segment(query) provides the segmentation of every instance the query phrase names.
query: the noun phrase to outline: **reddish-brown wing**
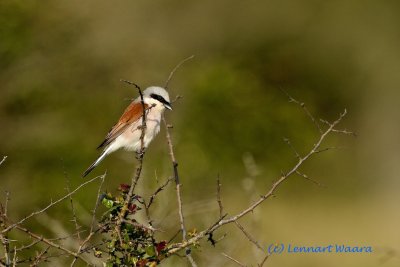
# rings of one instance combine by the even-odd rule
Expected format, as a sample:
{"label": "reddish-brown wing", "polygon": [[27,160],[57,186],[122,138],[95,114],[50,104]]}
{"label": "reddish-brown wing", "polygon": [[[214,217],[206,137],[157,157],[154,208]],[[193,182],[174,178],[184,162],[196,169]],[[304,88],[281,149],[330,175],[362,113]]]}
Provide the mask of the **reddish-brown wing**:
{"label": "reddish-brown wing", "polygon": [[[114,125],[107,135],[105,139],[97,148],[101,148],[107,146],[126,130],[131,124],[135,122],[142,117],[143,113],[143,106],[141,102],[132,102],[125,110],[123,114],[120,118],[118,122]],[[144,104],[145,110],[147,110],[149,106],[146,104]]]}

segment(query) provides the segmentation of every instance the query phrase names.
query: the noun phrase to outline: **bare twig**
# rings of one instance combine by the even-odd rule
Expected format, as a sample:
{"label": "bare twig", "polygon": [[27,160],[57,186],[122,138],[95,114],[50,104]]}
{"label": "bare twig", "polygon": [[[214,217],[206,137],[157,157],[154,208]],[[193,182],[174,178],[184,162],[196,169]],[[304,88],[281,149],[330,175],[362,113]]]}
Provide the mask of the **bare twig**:
{"label": "bare twig", "polygon": [[345,147],[340,147],[332,146],[334,147],[330,147],[322,148],[316,151],[315,153],[321,153],[331,150],[343,148]]}
{"label": "bare twig", "polygon": [[197,265],[192,256],[190,253],[190,251],[188,252],[187,250],[186,255],[186,256],[191,265],[191,266],[196,267],[197,267]]}
{"label": "bare twig", "polygon": [[341,130],[333,129],[332,132],[339,133],[347,135],[351,135],[355,137],[357,137],[357,133],[350,131],[349,131],[345,129]]}
{"label": "bare twig", "polygon": [[172,78],[174,74],[185,62],[190,60],[194,58],[194,55],[193,55],[189,56],[190,57],[184,59],[176,65],[172,71],[171,71],[167,80],[164,87],[165,89],[169,89],[168,88],[169,83]]}
{"label": "bare twig", "polygon": [[4,211],[4,215],[7,216],[8,214],[8,204],[10,200],[10,193],[9,191],[5,191],[6,198],[5,199]]}
{"label": "bare twig", "polygon": [[306,114],[317,128],[320,134],[324,133],[318,122],[314,117],[309,111],[306,106],[304,102],[301,102],[295,99],[289,95],[286,91],[281,88],[279,89],[289,98],[289,102],[291,102],[295,103],[301,107],[304,111]]}
{"label": "bare twig", "polygon": [[259,243],[250,233],[246,231],[242,225],[237,221],[235,221],[236,226],[240,229],[250,242],[254,244],[259,250],[265,254],[265,256],[262,261],[259,265],[260,266],[262,266],[264,264],[266,260],[270,255],[266,250],[262,248],[262,247]]}
{"label": "bare twig", "polygon": [[[106,176],[106,172],[101,178],[97,194],[96,202],[92,212],[92,219],[89,233],[87,237],[85,239],[80,245],[78,249],[77,254],[80,254],[85,246],[91,239],[95,234],[94,227],[96,220],[96,212],[99,205],[100,201],[101,190]],[[76,257],[74,257],[73,261],[72,261],[70,266],[73,267],[76,262],[78,258]]]}
{"label": "bare twig", "polygon": [[[70,197],[69,197],[72,214],[72,220],[75,226],[75,228],[79,241],[81,241],[81,237],[79,231],[80,227],[78,223],[78,222],[74,205],[72,196],[70,194]],[[66,182],[66,187],[67,193],[70,193],[70,179],[65,167],[63,160],[61,159],[63,166],[64,178],[65,176]]]}
{"label": "bare twig", "polygon": [[[155,198],[158,194],[159,193],[165,189],[168,185],[174,178],[173,177],[169,177],[164,183],[158,187],[154,193],[149,197],[148,204],[143,198],[143,202],[145,210],[146,215],[149,225],[152,225],[152,220],[150,214],[150,207],[153,203],[155,199]],[[157,177],[157,181],[158,183],[158,179]]]}
{"label": "bare twig", "polygon": [[[0,238],[4,251],[5,258],[4,256],[6,266],[10,266],[11,262],[10,261],[10,241],[8,237],[7,233],[2,233],[0,234]],[[0,205],[0,224],[2,228],[6,228],[7,226],[7,219],[6,221],[7,216],[8,204],[10,198],[9,197],[9,191],[5,191],[5,202],[4,207],[1,202]]]}
{"label": "bare twig", "polygon": [[252,237],[250,233],[247,232],[241,224],[237,221],[235,221],[236,226],[240,229],[250,242],[254,244],[257,248],[263,252],[265,252],[265,251],[260,244],[256,241],[254,237]]}
{"label": "bare twig", "polygon": [[326,186],[317,181],[308,177],[306,174],[299,172],[301,171],[296,170],[296,174],[312,182],[318,186],[323,187],[324,187]]}
{"label": "bare twig", "polygon": [[220,219],[223,215],[223,207],[221,199],[221,186],[220,177],[218,174],[217,179],[217,201],[219,208],[219,213]]}
{"label": "bare twig", "polygon": [[169,239],[168,240],[167,244],[168,243],[169,244],[178,236],[181,231],[181,229],[177,230],[179,231],[176,231],[174,235]]}
{"label": "bare twig", "polygon": [[[357,137],[357,133],[350,131],[349,131],[346,129],[340,129],[342,130],[337,129],[333,129],[332,132],[346,135],[351,135],[355,137]],[[321,122],[329,126],[330,126],[330,122],[326,121],[328,120],[320,119]]]}
{"label": "bare twig", "polygon": [[265,257],[263,259],[259,265],[258,263],[258,267],[263,267],[263,266],[269,257],[270,255],[268,252]]}
{"label": "bare twig", "polygon": [[173,167],[174,177],[176,185],[176,189],[178,204],[178,209],[181,228],[182,233],[184,242],[186,239],[186,231],[184,223],[184,218],[182,210],[182,204],[180,186],[181,188],[178,171],[178,164],[175,157],[171,137],[169,132],[169,128],[166,121],[164,116],[163,115],[162,119],[164,123],[166,131],[166,136],[168,144],[169,149],[169,153],[172,161]]}
{"label": "bare twig", "polygon": [[16,249],[14,246],[14,250],[13,263],[13,267],[15,267],[17,263],[17,254]]}
{"label": "bare twig", "polygon": [[297,150],[296,150],[288,138],[284,138],[284,140],[290,148],[291,148],[297,159],[300,159],[301,157]]}
{"label": "bare twig", "polygon": [[91,223],[90,232],[94,232],[93,231],[95,225],[96,219],[96,212],[98,207],[100,203],[100,199],[102,187],[104,183],[106,175],[106,172],[101,178],[101,182],[100,182],[97,194],[96,202],[92,212],[92,219]]}
{"label": "bare twig", "polygon": [[[169,149],[169,152],[171,159],[173,167],[174,176],[176,187],[176,192],[178,204],[178,210],[181,229],[182,235],[182,240],[184,244],[186,241],[186,230],[184,220],[183,210],[182,205],[181,188],[181,184],[179,179],[178,168],[178,164],[176,160],[173,148],[173,146],[169,130],[171,128],[169,128],[164,116],[162,116],[162,118],[166,131],[166,136]],[[186,256],[189,261],[193,267],[197,266],[191,255],[191,253],[190,249],[186,249]]]}
{"label": "bare twig", "polygon": [[[181,184],[179,179],[178,168],[178,164],[175,157],[174,153],[173,146],[169,130],[171,126],[167,124],[164,116],[161,117],[165,126],[166,132],[166,136],[169,149],[169,152],[173,166],[174,177],[176,186],[176,190],[178,205],[178,209],[180,224],[182,235],[182,241],[185,242],[186,240],[186,231],[182,206],[181,188]],[[174,74],[179,68],[182,65],[187,61],[195,57],[193,55],[178,63],[176,67],[172,70],[165,84],[165,89],[168,89],[168,85]],[[190,253],[190,249],[186,249],[186,256],[192,266],[198,266],[195,262]],[[174,102],[180,98],[180,96],[177,96]]]}
{"label": "bare twig", "polygon": [[7,234],[3,234],[5,235],[0,235],[1,242],[3,246],[4,252],[4,258],[5,266],[10,266],[10,250],[9,246],[10,242],[9,242]]}
{"label": "bare twig", "polygon": [[133,221],[127,220],[124,219],[123,222],[145,230],[152,232],[158,231],[162,232],[162,231],[151,226],[152,225],[146,226],[144,225]]}
{"label": "bare twig", "polygon": [[0,166],[4,163],[8,156],[3,156],[3,158],[0,162]]}
{"label": "bare twig", "polygon": [[39,263],[43,260],[43,256],[47,253],[50,248],[50,246],[47,246],[44,250],[35,257],[33,262],[30,266],[30,267],[34,267],[39,265]]}
{"label": "bare twig", "polygon": [[154,200],[158,193],[159,193],[165,189],[165,187],[167,187],[170,182],[175,178],[173,177],[171,177],[167,179],[162,185],[158,187],[154,193],[150,196],[148,203],[146,206],[147,209],[150,208],[150,207],[154,201]]}
{"label": "bare twig", "polygon": [[238,265],[242,267],[246,267],[247,266],[236,259],[230,256],[225,253],[221,253],[222,255],[232,261]]}
{"label": "bare twig", "polygon": [[53,203],[53,201],[45,207],[39,210],[34,212],[17,222],[12,224],[0,232],[3,234],[10,231],[11,230],[17,226],[23,223],[27,220],[37,215],[46,211],[50,208],[54,206],[68,198],[72,195],[76,193],[78,191],[83,187],[103,176],[97,176],[83,183],[74,189],[74,190],[55,201]]}
{"label": "bare twig", "polygon": [[90,266],[95,266],[89,262],[80,255],[70,250],[65,247],[39,235],[32,232],[26,228],[23,227],[18,224],[15,224],[15,229],[17,229],[27,234],[31,237],[44,243],[54,248],[62,251],[66,253],[71,256],[79,258],[81,260]]}
{"label": "bare twig", "polygon": [[22,246],[16,249],[17,251],[18,252],[29,249],[33,247],[39,243],[40,243],[40,241],[36,240],[31,243],[27,245]]}

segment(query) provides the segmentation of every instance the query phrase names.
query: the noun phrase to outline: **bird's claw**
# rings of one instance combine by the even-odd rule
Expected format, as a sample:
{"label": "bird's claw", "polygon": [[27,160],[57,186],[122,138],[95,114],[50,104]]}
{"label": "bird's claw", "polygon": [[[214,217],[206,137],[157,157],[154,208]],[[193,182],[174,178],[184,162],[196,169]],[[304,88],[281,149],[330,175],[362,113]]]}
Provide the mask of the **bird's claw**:
{"label": "bird's claw", "polygon": [[141,160],[143,158],[144,154],[144,149],[143,149],[139,151],[136,151],[136,155],[135,155],[137,160]]}

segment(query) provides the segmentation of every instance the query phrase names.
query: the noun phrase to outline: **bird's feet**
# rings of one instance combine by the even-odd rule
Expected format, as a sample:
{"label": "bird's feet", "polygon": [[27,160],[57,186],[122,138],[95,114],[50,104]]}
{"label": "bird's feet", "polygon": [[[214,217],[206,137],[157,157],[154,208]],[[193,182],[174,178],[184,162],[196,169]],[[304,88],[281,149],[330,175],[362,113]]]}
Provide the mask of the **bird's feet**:
{"label": "bird's feet", "polygon": [[145,151],[143,148],[142,150],[136,151],[136,155],[135,156],[137,160],[139,160],[143,159],[143,158]]}

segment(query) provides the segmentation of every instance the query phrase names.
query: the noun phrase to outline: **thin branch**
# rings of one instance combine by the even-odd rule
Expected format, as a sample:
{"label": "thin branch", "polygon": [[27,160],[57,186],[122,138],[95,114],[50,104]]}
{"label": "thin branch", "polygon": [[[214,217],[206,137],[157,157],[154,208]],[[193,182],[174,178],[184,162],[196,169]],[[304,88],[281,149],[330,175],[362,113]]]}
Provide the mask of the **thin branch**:
{"label": "thin branch", "polygon": [[16,249],[18,251],[16,252],[21,252],[21,251],[29,249],[33,247],[39,243],[41,242],[38,240],[36,240],[31,243],[27,245],[22,246]]}
{"label": "thin branch", "polygon": [[318,186],[323,187],[324,187],[326,186],[317,181],[308,177],[306,174],[299,172],[301,171],[296,170],[296,174],[312,182]]}
{"label": "thin branch", "polygon": [[250,242],[254,244],[257,248],[263,252],[265,252],[265,251],[260,244],[256,241],[254,237],[252,237],[250,233],[247,232],[241,224],[237,221],[235,221],[236,226],[240,229]]}
{"label": "thin branch", "polygon": [[288,138],[285,138],[283,139],[287,145],[291,148],[297,159],[301,159],[301,157],[297,150],[296,150]]}
{"label": "thin branch", "polygon": [[269,257],[270,255],[268,252],[265,257],[263,259],[259,265],[258,263],[258,267],[263,267],[263,266]]}
{"label": "thin branch", "polygon": [[166,131],[166,136],[168,144],[169,149],[169,153],[172,161],[173,167],[174,177],[176,185],[176,189],[178,205],[178,208],[180,223],[182,233],[183,241],[187,240],[186,239],[186,231],[184,223],[184,217],[182,209],[182,203],[180,187],[181,187],[178,171],[178,164],[175,157],[174,153],[173,146],[168,126],[164,116],[162,118]]}
{"label": "thin branch", "polygon": [[187,58],[186,58],[177,64],[174,68],[170,73],[168,78],[165,84],[164,88],[167,90],[168,88],[169,83],[172,78],[174,74],[185,62],[190,60],[194,58],[194,55],[192,55]]}
{"label": "thin branch", "polygon": [[14,250],[13,263],[13,267],[15,267],[17,263],[17,253],[15,248],[14,246]]}
{"label": "thin branch", "polygon": [[221,199],[221,186],[220,177],[218,173],[217,180],[217,201],[219,208],[219,213],[220,219],[223,215],[223,207]]}
{"label": "thin branch", "polygon": [[167,243],[169,244],[178,236],[181,231],[181,229],[180,229],[177,231],[176,232],[170,239],[168,239]]}
{"label": "thin branch", "polygon": [[3,156],[3,158],[0,162],[0,166],[4,163],[8,156]]}
{"label": "thin branch", "polygon": [[318,122],[314,117],[309,111],[306,106],[304,102],[302,102],[298,101],[288,94],[286,91],[281,88],[279,89],[289,98],[289,102],[291,102],[295,103],[301,107],[304,111],[306,114],[317,128],[320,134],[324,133]]}
{"label": "thin branch", "polygon": [[[10,266],[11,262],[10,261],[10,241],[7,233],[1,233],[0,238],[4,251],[5,266]],[[7,217],[8,203],[10,198],[9,197],[9,191],[5,191],[6,196],[5,198],[5,202],[4,207],[1,202],[0,205],[0,224],[2,228],[3,228],[7,227],[7,223],[6,219]]]}
{"label": "thin branch", "polygon": [[221,254],[238,265],[242,267],[246,267],[247,266],[234,258],[230,256],[225,253],[221,253]]}
{"label": "thin branch", "polygon": [[10,200],[10,193],[9,191],[5,191],[6,196],[5,200],[4,211],[4,216],[7,216],[8,212],[8,204]]}
{"label": "thin branch", "polygon": [[[148,204],[147,205],[145,199],[143,199],[143,202],[147,219],[148,222],[151,227],[152,225],[152,220],[150,214],[150,207],[153,203],[155,198],[158,194],[159,193],[164,190],[164,188],[175,178],[171,177],[170,177],[160,186],[156,189],[156,190],[149,198]],[[157,179],[157,184],[158,182],[158,177]],[[157,178],[157,175],[156,176]]]}
{"label": "thin branch", "polygon": [[189,255],[187,251],[186,253],[186,257],[190,263],[192,265],[190,266],[197,267],[197,265],[189,251]]}
{"label": "thin branch", "polygon": [[332,132],[339,133],[347,135],[351,135],[355,137],[357,137],[357,133],[350,131],[349,131],[345,129],[342,130],[334,129],[333,128]]}
{"label": "thin branch", "polygon": [[50,246],[47,247],[40,253],[34,258],[34,262],[29,266],[32,267],[38,266],[39,263],[43,260],[43,256],[47,253],[50,248]]}
{"label": "thin branch", "polygon": [[162,232],[161,230],[154,228],[150,225],[151,226],[146,226],[144,225],[133,221],[127,220],[124,219],[123,222],[131,225],[142,229],[145,230],[152,232],[158,231]]}
{"label": "thin branch", "polygon": [[72,251],[59,244],[55,243],[52,241],[39,235],[34,233],[27,229],[23,227],[16,223],[15,228],[27,234],[31,237],[44,243],[56,249],[63,251],[69,255],[78,258],[90,266],[95,266],[89,262],[80,255],[75,252]]}
{"label": "thin branch", "polygon": [[[72,196],[69,197],[72,214],[72,220],[75,226],[76,233],[77,233],[79,241],[81,241],[81,237],[79,232],[80,226],[79,226],[74,205]],[[67,193],[70,193],[70,184],[71,182],[68,174],[65,168],[65,166],[63,160],[61,159],[63,165],[63,169],[65,180],[66,178],[66,187]]]}
{"label": "thin branch", "polygon": [[345,147],[340,147],[332,146],[334,147],[330,147],[322,148],[316,151],[315,153],[321,153],[331,150],[343,148]]}
{"label": "thin branch", "polygon": [[[92,219],[89,233],[87,237],[85,239],[80,245],[78,249],[77,254],[80,254],[85,246],[91,239],[94,235],[95,234],[94,227],[96,220],[96,212],[98,207],[100,203],[100,199],[101,191],[106,175],[106,172],[101,179],[97,194],[96,202],[92,212]],[[74,257],[73,261],[72,261],[70,266],[73,267],[76,262],[78,258],[76,257]]]}
{"label": "thin branch", "polygon": [[3,230],[2,229],[1,234],[8,232],[17,226],[23,223],[27,220],[37,215],[46,211],[50,208],[54,206],[68,198],[74,194],[82,188],[96,180],[102,177],[102,175],[93,178],[83,183],[74,189],[74,190],[55,201],[53,203],[53,201],[45,207],[39,210],[34,212],[17,222],[12,224]]}
{"label": "thin branch", "polygon": [[[169,149],[169,152],[171,159],[173,167],[174,176],[176,187],[176,192],[178,205],[178,209],[180,224],[182,235],[182,239],[183,243],[185,243],[187,239],[186,238],[186,230],[184,220],[183,210],[182,206],[181,187],[178,171],[178,164],[176,160],[173,148],[171,137],[169,130],[171,128],[169,128],[164,116],[162,116],[162,118],[166,131],[166,137]],[[186,249],[186,256],[193,267],[197,266],[190,253],[191,253],[190,249]]]}
{"label": "thin branch", "polygon": [[163,184],[159,187],[157,189],[154,193],[150,196],[148,204],[146,206],[147,209],[150,208],[150,207],[154,201],[154,200],[158,193],[159,193],[165,189],[165,187],[167,187],[170,182],[175,178],[173,177],[171,177],[167,179],[164,184]]}
{"label": "thin branch", "polygon": [[[332,132],[346,135],[352,135],[353,137],[357,137],[357,133],[350,131],[349,131],[346,129],[338,130],[340,129],[333,129]],[[320,120],[321,122],[328,125],[329,127],[330,123],[327,120],[321,119]]]}
{"label": "thin branch", "polygon": [[95,205],[92,212],[92,218],[90,232],[93,232],[94,227],[96,220],[96,212],[98,207],[100,203],[100,199],[102,187],[104,183],[106,175],[106,173],[101,177],[101,181],[98,189],[96,201]]}

